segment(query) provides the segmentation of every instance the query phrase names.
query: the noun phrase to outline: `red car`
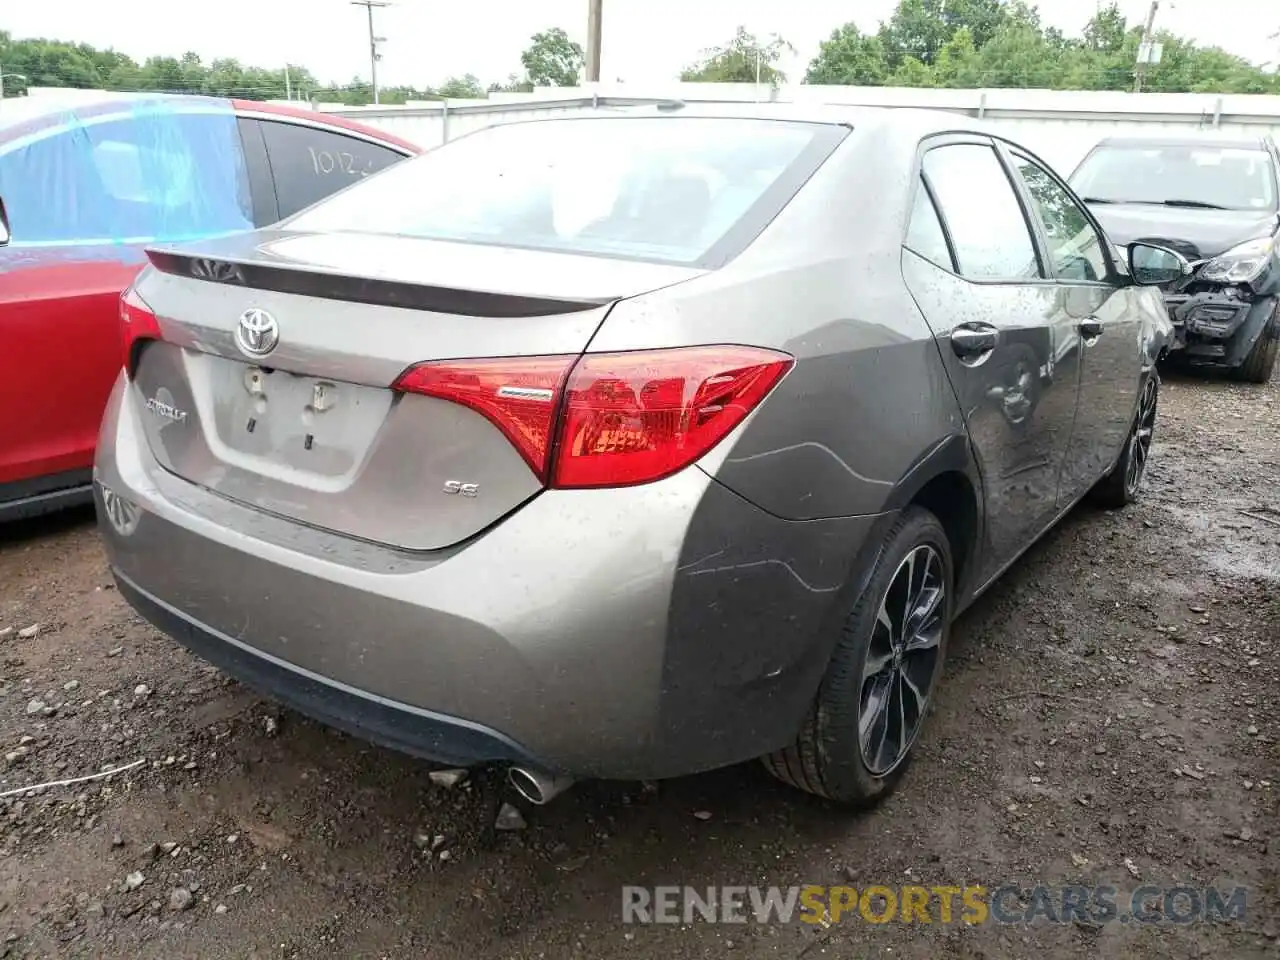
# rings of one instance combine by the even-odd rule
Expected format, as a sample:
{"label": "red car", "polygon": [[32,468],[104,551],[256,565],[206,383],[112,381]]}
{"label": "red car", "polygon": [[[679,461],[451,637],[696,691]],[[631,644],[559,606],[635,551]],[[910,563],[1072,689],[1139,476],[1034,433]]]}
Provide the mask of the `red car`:
{"label": "red car", "polygon": [[407,141],[350,121],[305,110],[245,101],[154,95],[81,95],[74,100],[35,97],[0,101],[0,433],[0,522],[91,500],[91,471],[99,421],[121,363],[118,317],[120,295],[146,261],[142,248],[152,242],[203,238],[247,230],[275,222],[364,177],[422,150]]}

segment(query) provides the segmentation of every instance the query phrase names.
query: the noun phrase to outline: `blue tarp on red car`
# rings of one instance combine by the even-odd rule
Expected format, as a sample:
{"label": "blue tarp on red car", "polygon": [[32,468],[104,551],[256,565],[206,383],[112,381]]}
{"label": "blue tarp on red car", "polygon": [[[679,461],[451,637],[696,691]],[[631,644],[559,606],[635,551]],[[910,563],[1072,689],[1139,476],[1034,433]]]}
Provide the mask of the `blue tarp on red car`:
{"label": "blue tarp on red car", "polygon": [[[44,111],[30,105],[0,126],[0,192],[9,216],[12,236],[10,249],[181,241],[252,229],[251,198],[235,115],[229,102],[208,98],[139,96],[61,105]],[[11,111],[8,100],[0,108],[0,114]]]}

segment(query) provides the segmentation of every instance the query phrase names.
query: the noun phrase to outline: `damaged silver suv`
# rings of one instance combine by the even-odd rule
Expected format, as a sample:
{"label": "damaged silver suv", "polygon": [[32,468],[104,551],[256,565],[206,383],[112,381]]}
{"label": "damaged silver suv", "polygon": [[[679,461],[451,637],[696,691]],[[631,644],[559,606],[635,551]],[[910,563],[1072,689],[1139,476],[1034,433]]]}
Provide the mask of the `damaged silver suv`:
{"label": "damaged silver suv", "polygon": [[1277,234],[1280,230],[1280,189],[1277,178],[1280,155],[1270,137],[1232,137],[1219,134],[1181,134],[1162,138],[1112,137],[1097,143],[1069,180],[1117,245],[1122,247],[1136,240],[1175,249],[1193,263],[1191,272],[1165,285],[1166,302],[1176,331],[1170,362],[1180,365],[1223,370],[1252,383],[1268,382],[1280,347],[1280,256],[1277,251]]}

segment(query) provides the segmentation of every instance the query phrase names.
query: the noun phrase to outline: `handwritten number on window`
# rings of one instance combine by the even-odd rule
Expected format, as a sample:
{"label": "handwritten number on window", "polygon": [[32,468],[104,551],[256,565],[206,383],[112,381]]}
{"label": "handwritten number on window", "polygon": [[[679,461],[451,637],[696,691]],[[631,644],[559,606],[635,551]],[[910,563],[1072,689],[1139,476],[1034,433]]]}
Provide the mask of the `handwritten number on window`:
{"label": "handwritten number on window", "polygon": [[360,158],[350,152],[342,151],[317,150],[313,147],[308,147],[315,176],[326,176],[338,173],[353,177],[365,177],[372,172],[373,158],[362,162]]}

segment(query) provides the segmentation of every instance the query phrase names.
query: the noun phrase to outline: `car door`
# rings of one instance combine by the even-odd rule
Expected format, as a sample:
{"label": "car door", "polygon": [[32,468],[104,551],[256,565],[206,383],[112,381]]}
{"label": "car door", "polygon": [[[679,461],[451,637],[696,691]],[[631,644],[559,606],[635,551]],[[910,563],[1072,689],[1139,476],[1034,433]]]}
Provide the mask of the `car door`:
{"label": "car door", "polygon": [[0,253],[0,411],[0,502],[22,499],[88,483],[100,417],[121,362],[118,322],[119,297],[145,262],[143,247],[153,241],[179,241],[252,227],[252,205],[236,123],[229,109],[207,101],[200,107],[129,107],[70,116],[0,146],[0,192],[11,220],[12,238]]}
{"label": "car door", "polygon": [[1141,311],[1134,299],[1134,288],[1123,279],[1109,254],[1109,242],[1082,205],[1060,179],[1027,152],[1008,145],[1007,153],[1047,249],[1047,266],[1062,290],[1057,302],[1061,327],[1075,328],[1081,348],[1080,392],[1074,426],[1059,485],[1058,504],[1065,509],[1086,493],[1115,463],[1129,432],[1136,405],[1143,352]]}
{"label": "car door", "polygon": [[1074,420],[1078,384],[1073,351],[1057,349],[1064,332],[1058,329],[1058,284],[1044,273],[1042,252],[1011,176],[991,140],[977,137],[951,137],[925,141],[903,263],[906,282],[932,329],[967,426],[983,481],[986,516],[981,580],[989,579],[1022,551],[1057,515],[1057,482]]}
{"label": "car door", "polygon": [[297,119],[258,119],[277,195],[279,219],[283,219],[364,178],[406,158],[404,152],[355,133]]}

